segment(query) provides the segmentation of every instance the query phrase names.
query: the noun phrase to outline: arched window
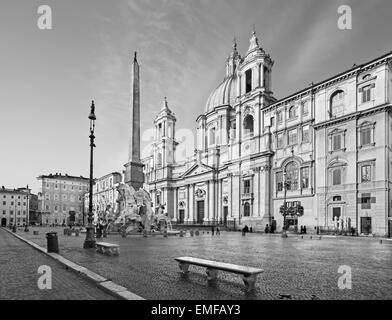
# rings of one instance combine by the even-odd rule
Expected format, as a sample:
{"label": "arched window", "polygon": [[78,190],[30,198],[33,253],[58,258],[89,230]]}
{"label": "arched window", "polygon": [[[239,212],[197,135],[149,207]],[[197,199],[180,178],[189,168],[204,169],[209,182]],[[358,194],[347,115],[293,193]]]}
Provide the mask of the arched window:
{"label": "arched window", "polygon": [[210,146],[215,144],[216,143],[215,141],[216,133],[216,129],[217,128],[213,127],[209,130],[209,144]]}
{"label": "arched window", "polygon": [[332,172],[332,185],[341,185],[342,183],[341,169],[339,167],[338,169],[334,169]]}
{"label": "arched window", "polygon": [[289,109],[289,119],[294,119],[297,115],[296,108],[295,106],[291,106]]}
{"label": "arched window", "polygon": [[286,176],[287,190],[297,190],[298,188],[299,173],[298,164],[295,162],[290,162],[286,167]]}
{"label": "arched window", "polygon": [[250,205],[247,201],[244,205],[244,215],[245,217],[249,217],[250,215]]}
{"label": "arched window", "polygon": [[338,117],[343,115],[344,105],[344,92],[341,90],[339,90],[337,91],[331,95],[330,102],[330,111],[329,109],[330,118]]}
{"label": "arched window", "polygon": [[244,135],[247,136],[253,136],[254,132],[254,120],[252,115],[247,115],[244,120],[243,129],[244,127]]}

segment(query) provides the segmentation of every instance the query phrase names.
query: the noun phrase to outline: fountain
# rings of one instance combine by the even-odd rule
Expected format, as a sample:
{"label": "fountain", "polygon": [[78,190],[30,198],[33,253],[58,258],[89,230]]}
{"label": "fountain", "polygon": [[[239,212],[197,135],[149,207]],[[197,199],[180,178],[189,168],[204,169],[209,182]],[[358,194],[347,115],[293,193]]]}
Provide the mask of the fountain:
{"label": "fountain", "polygon": [[117,192],[119,193],[115,210],[107,210],[104,220],[107,222],[106,228],[106,232],[115,231],[128,234],[164,233],[166,232],[171,235],[179,234],[180,231],[173,230],[170,219],[167,213],[165,215],[163,206],[159,206],[157,214],[154,214],[152,207],[152,202],[149,193],[141,187],[137,192],[133,187],[123,183],[120,183],[117,187]]}

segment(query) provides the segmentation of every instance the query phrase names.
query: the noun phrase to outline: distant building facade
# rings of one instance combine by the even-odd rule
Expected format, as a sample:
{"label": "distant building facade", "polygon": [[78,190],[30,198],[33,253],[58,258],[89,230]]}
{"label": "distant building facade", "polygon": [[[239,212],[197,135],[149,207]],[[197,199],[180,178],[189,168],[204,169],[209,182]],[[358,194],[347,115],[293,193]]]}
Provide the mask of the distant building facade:
{"label": "distant building facade", "polygon": [[0,218],[1,226],[4,227],[11,225],[23,226],[23,225],[28,223],[28,215],[29,209],[28,192],[23,188],[17,189],[13,189],[1,187],[0,192]]}
{"label": "distant building facade", "polygon": [[[96,221],[99,213],[104,213],[106,209],[112,212],[117,209],[117,201],[118,197],[117,186],[122,182],[123,178],[122,174],[118,172],[113,172],[99,178],[95,179],[93,189],[93,205],[94,221]],[[89,193],[85,193],[84,198],[84,206],[85,216],[87,217],[88,212],[89,208]]]}
{"label": "distant building facade", "polygon": [[226,61],[226,74],[223,81],[209,96],[204,113],[197,118],[197,145],[194,156],[184,161],[176,161],[175,118],[166,102],[154,122],[157,132],[151,156],[144,159],[145,187],[151,193],[154,205],[166,204],[167,210],[173,221],[180,223],[208,224],[213,223],[234,223],[237,228],[252,226],[254,230],[264,230],[265,226],[276,221],[278,230],[282,229],[284,219],[281,213],[281,207],[286,200],[289,207],[304,207],[303,214],[293,214],[287,218],[291,229],[305,225],[309,231],[354,227],[359,234],[391,235],[392,223],[391,207],[392,203],[391,185],[392,181],[392,53],[387,54],[364,64],[359,65],[326,80],[309,86],[285,98],[278,100],[272,94],[272,69],[274,62],[259,44],[254,32],[246,56],[240,57],[235,43],[232,52]]}
{"label": "distant building facade", "polygon": [[64,175],[56,173],[57,174],[42,175],[36,178],[42,182],[39,202],[41,207],[39,209],[42,215],[42,224],[54,224],[59,225],[66,224],[70,222],[77,223],[81,223],[83,219],[83,214],[84,194],[89,190],[89,179],[81,176],[71,176],[66,174]]}

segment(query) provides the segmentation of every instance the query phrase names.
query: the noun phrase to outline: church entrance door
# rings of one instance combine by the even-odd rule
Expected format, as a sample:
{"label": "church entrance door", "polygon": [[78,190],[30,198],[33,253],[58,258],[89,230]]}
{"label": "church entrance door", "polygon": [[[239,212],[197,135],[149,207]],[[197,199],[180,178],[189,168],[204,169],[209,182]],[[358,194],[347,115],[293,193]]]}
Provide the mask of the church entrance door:
{"label": "church entrance door", "polygon": [[204,221],[204,200],[200,201],[197,201],[197,222],[198,224],[202,224]]}
{"label": "church entrance door", "polygon": [[179,212],[179,223],[182,223],[180,224],[184,223],[184,221],[185,211],[182,209],[180,209]]}

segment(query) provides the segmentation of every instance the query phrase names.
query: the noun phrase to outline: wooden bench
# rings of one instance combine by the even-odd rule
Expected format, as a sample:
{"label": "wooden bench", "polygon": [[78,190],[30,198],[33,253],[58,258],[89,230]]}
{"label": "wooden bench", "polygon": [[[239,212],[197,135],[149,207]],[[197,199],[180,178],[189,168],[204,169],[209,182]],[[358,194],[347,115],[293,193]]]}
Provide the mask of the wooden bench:
{"label": "wooden bench", "polygon": [[243,266],[232,264],[214,261],[202,259],[191,257],[180,257],[174,259],[179,262],[179,267],[184,273],[188,273],[189,268],[190,264],[208,268],[206,270],[208,280],[210,281],[216,279],[219,270],[237,274],[241,274],[247,291],[250,291],[254,289],[256,280],[258,274],[264,272],[264,270],[256,268]]}
{"label": "wooden bench", "polygon": [[96,245],[96,251],[103,254],[112,255],[119,255],[119,245],[115,244],[108,243],[104,242],[97,242]]}

